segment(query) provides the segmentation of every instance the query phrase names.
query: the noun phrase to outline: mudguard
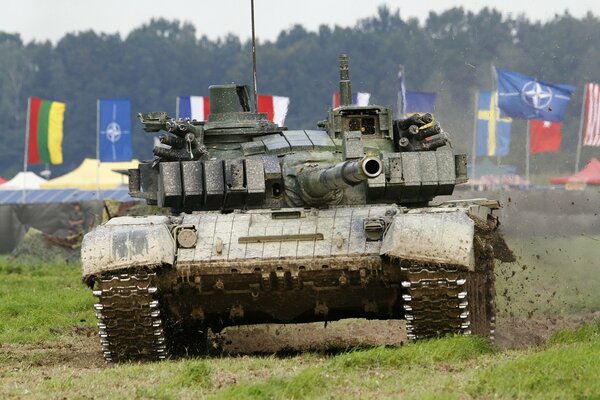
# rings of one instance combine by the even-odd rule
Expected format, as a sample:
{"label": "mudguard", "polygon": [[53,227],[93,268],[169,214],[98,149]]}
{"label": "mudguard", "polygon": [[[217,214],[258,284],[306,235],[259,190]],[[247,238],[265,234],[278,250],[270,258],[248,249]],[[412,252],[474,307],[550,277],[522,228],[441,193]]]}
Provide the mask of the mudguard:
{"label": "mudguard", "polygon": [[463,266],[470,270],[474,270],[475,262],[473,242],[474,238],[474,222],[462,209],[457,211],[430,213],[411,213],[396,215],[388,229],[380,249],[380,254],[395,258],[419,261],[426,263],[437,263]]}
{"label": "mudguard", "polygon": [[175,241],[169,230],[169,218],[165,216],[149,216],[145,217],[124,217],[114,218],[85,235],[82,245],[81,252],[83,278],[85,282],[90,278],[106,272],[139,266],[152,267],[166,264],[173,265],[175,261],[176,250]]}

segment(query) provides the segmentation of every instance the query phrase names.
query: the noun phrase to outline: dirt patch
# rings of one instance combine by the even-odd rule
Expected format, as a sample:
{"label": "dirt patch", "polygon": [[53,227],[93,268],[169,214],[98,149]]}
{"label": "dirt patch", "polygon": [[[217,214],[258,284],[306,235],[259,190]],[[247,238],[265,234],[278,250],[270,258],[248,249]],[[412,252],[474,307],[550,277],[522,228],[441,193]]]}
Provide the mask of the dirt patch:
{"label": "dirt patch", "polygon": [[543,344],[554,333],[561,330],[570,329],[574,329],[586,323],[600,320],[600,311],[596,311],[587,314],[567,316],[545,317],[535,317],[531,318],[513,317],[507,316],[498,318],[496,332],[496,344],[503,348],[518,348]]}
{"label": "dirt patch", "polygon": [[103,361],[97,336],[88,334],[87,329],[85,332],[81,331],[73,332],[76,334],[71,343],[51,343],[29,344],[22,345],[16,344],[0,344],[0,351],[3,368],[9,368],[15,371],[32,368],[62,366],[77,369],[104,368],[108,365]]}
{"label": "dirt patch", "polygon": [[[279,353],[312,351],[323,352],[342,350],[359,346],[400,346],[407,342],[404,320],[373,321],[358,319],[351,319],[331,323],[326,327],[321,323],[282,325],[275,324],[242,326],[228,328],[223,331],[220,338],[223,351],[227,354]],[[577,328],[585,323],[600,320],[600,311],[580,315],[551,317],[537,316],[530,318],[524,317],[498,316],[494,342],[501,348],[518,348],[543,344],[552,334],[560,330]]]}
{"label": "dirt patch", "polygon": [[287,325],[278,324],[252,325],[226,328],[219,337],[224,352],[228,354],[296,352],[313,351],[321,352],[348,349],[359,346],[379,346],[383,345],[400,346],[407,341],[405,326],[405,320],[377,320],[350,319],[339,321],[331,322],[326,325],[322,323],[291,324]]}

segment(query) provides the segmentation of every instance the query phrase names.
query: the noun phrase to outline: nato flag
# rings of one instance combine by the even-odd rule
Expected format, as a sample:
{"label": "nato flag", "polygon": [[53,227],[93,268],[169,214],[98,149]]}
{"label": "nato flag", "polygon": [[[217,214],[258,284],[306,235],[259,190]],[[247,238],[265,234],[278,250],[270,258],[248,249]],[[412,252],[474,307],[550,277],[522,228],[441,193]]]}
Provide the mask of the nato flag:
{"label": "nato flag", "polygon": [[118,99],[114,98],[108,99],[98,99],[99,145],[99,155],[100,161],[107,162],[130,161],[132,158],[131,119],[131,109],[129,99]]}
{"label": "nato flag", "polygon": [[505,115],[510,117],[522,119],[537,119],[556,122],[563,120],[564,116],[570,97],[575,90],[575,86],[560,84],[552,84],[537,80],[528,76],[512,71],[496,68],[497,79],[498,83],[498,105]]}

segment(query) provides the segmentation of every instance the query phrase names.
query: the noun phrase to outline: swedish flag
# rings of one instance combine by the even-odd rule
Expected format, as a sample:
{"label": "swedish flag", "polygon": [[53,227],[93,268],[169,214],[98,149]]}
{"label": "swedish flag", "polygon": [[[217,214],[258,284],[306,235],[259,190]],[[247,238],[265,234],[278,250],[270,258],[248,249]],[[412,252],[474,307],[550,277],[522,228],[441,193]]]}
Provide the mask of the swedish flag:
{"label": "swedish flag", "polygon": [[476,143],[476,155],[479,156],[485,155],[490,156],[505,156],[508,154],[510,145],[510,135],[512,119],[504,116],[503,112],[498,107],[498,92],[480,91],[479,96]]}

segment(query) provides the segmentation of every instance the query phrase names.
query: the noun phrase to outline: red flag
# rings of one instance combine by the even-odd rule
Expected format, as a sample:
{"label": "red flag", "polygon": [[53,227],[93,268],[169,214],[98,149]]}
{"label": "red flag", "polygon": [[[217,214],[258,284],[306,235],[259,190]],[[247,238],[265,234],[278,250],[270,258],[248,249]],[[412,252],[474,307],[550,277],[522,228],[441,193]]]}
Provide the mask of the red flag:
{"label": "red flag", "polygon": [[539,120],[530,120],[530,129],[531,137],[530,153],[552,152],[556,152],[560,150],[562,122],[554,122]]}
{"label": "red flag", "polygon": [[586,83],[586,89],[585,110],[586,114],[584,134],[584,145],[591,146],[600,146],[600,84],[592,83]]}

